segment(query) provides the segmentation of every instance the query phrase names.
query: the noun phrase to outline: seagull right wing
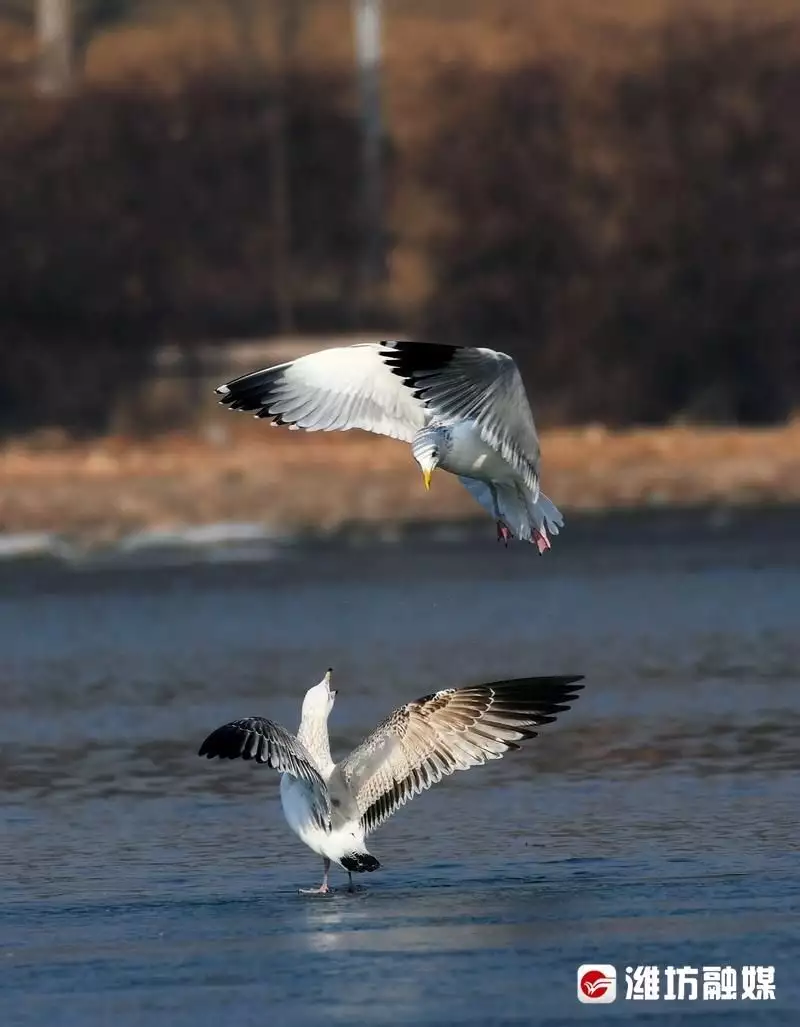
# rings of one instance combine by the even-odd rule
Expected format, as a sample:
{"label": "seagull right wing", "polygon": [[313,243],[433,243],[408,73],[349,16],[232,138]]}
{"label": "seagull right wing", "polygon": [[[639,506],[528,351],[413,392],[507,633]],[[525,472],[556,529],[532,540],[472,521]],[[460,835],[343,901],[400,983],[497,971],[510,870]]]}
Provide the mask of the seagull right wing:
{"label": "seagull right wing", "polygon": [[294,736],[279,725],[265,718],[251,717],[238,720],[219,727],[206,738],[198,751],[198,755],[213,758],[254,760],[258,763],[265,764],[281,773],[287,773],[306,784],[313,799],[313,806],[321,827],[330,828],[331,812],[330,795],[326,784],[316,768],[312,757],[304,745]]}
{"label": "seagull right wing", "polygon": [[360,429],[410,442],[426,421],[425,406],[386,364],[382,355],[383,346],[378,344],[358,344],[352,346],[331,348],[306,355],[295,360],[240,377],[217,389],[220,402],[232,408],[255,412],[257,417],[270,418],[277,424],[285,424],[312,431],[326,431]]}
{"label": "seagull right wing", "polygon": [[408,800],[455,771],[477,766],[519,747],[518,742],[536,736],[536,727],[554,721],[559,713],[568,710],[582,688],[580,676],[567,677],[536,677],[443,690],[408,703],[396,710],[338,766],[348,792],[355,800],[365,832],[371,832]]}
{"label": "seagull right wing", "polygon": [[484,441],[498,452],[518,473],[537,497],[539,489],[538,476],[540,445],[525,387],[515,361],[509,355],[487,348],[466,347],[447,344],[400,341],[384,344],[384,361],[425,406],[431,416],[446,420],[473,419]]}

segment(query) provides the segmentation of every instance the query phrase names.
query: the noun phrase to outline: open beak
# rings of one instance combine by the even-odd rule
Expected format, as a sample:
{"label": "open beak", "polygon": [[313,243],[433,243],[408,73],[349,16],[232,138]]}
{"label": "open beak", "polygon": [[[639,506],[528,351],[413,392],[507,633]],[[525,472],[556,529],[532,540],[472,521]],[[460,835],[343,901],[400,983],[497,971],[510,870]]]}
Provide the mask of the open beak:
{"label": "open beak", "polygon": [[430,490],[430,486],[432,474],[433,473],[432,469],[425,469],[422,471],[423,479],[426,490]]}

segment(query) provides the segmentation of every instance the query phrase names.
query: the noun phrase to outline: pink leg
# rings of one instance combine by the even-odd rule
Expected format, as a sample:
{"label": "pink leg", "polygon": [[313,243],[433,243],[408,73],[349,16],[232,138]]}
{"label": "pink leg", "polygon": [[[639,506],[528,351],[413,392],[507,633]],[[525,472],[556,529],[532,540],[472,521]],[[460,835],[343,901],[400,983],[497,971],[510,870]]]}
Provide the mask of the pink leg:
{"label": "pink leg", "polygon": [[299,889],[299,894],[311,895],[328,894],[331,890],[328,884],[328,876],[330,868],[330,860],[326,857],[324,860],[324,874],[322,884],[317,888],[303,889]]}
{"label": "pink leg", "polygon": [[535,528],[531,541],[535,543],[540,554],[551,548],[551,543],[545,529],[539,530]]}
{"label": "pink leg", "polygon": [[497,540],[503,542],[507,549],[508,541],[512,536],[510,531],[502,521],[498,520],[497,523]]}

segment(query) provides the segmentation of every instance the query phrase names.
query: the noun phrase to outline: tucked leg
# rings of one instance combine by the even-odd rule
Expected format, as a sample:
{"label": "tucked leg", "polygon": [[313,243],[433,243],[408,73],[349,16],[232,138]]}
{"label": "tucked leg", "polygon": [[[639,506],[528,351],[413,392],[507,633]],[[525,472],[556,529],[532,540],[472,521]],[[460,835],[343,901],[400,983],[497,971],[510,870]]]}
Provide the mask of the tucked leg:
{"label": "tucked leg", "polygon": [[497,492],[494,486],[489,486],[491,494],[493,509],[497,527],[497,538],[498,542],[503,542],[506,547],[508,546],[508,539],[512,536],[509,530],[506,526],[501,517]]}
{"label": "tucked leg", "polygon": [[324,861],[324,873],[322,883],[318,888],[302,889],[298,890],[300,894],[326,894],[331,891],[328,884],[328,877],[331,864],[329,859],[325,856]]}
{"label": "tucked leg", "polygon": [[501,520],[497,520],[497,538],[498,542],[503,542],[507,548],[508,546],[508,540],[512,537],[511,533],[505,524]]}
{"label": "tucked leg", "polygon": [[551,543],[545,528],[542,529],[534,529],[531,540],[537,547],[539,553],[542,554],[547,550],[551,548]]}

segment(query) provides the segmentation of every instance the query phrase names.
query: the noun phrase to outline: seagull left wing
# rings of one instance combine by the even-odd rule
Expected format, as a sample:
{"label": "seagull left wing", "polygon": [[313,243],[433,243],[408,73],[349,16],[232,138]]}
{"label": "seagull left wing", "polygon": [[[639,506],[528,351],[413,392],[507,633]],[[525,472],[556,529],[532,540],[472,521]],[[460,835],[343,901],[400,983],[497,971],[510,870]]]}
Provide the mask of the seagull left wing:
{"label": "seagull left wing", "polygon": [[254,760],[267,765],[281,773],[289,774],[307,785],[314,800],[313,804],[322,826],[330,828],[331,808],[328,788],[315,766],[313,759],[304,745],[294,736],[279,725],[265,718],[251,717],[238,720],[219,727],[206,738],[198,751],[198,755],[210,758]]}
{"label": "seagull left wing", "polygon": [[220,402],[232,408],[255,412],[257,417],[272,418],[273,422],[314,431],[347,430],[357,428],[410,442],[426,420],[424,406],[386,365],[379,344],[358,344],[353,346],[332,348],[309,354],[293,361],[248,374],[219,387]]}
{"label": "seagull left wing", "polygon": [[568,710],[582,688],[578,677],[536,677],[443,690],[408,703],[399,708],[339,765],[346,786],[357,805],[365,832],[371,832],[408,800],[457,770],[464,770],[501,757],[507,751],[518,748],[521,740],[537,736],[536,727],[554,721],[559,713]]}

